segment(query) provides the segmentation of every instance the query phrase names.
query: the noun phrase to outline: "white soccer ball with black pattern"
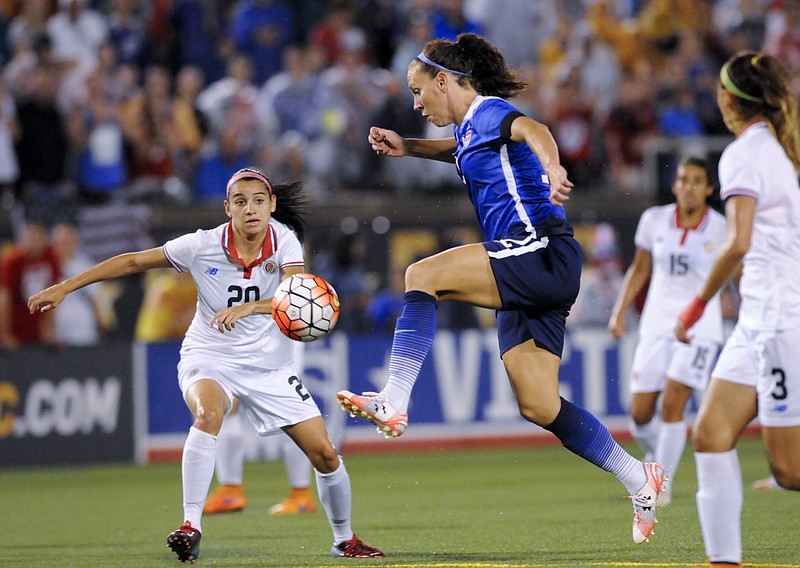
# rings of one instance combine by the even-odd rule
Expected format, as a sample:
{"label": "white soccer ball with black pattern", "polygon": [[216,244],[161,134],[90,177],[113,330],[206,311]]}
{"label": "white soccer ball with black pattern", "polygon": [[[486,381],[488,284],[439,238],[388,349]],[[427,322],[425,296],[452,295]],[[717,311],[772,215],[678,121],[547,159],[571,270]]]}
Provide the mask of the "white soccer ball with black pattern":
{"label": "white soccer ball with black pattern", "polygon": [[338,296],[333,287],[325,279],[313,274],[303,273],[293,275],[283,280],[277,290],[272,300],[272,316],[281,332],[291,339],[303,342],[310,342],[327,336],[334,328],[338,320],[340,306]]}

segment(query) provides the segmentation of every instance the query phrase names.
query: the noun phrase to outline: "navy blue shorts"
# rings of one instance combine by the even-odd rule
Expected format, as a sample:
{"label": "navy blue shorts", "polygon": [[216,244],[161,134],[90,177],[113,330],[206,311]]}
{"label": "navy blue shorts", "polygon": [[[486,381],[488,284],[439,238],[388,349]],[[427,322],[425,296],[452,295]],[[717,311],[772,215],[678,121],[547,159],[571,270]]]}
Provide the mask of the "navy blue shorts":
{"label": "navy blue shorts", "polygon": [[546,349],[560,357],[563,350],[566,318],[578,294],[582,264],[582,252],[579,244],[569,233],[537,238],[530,236],[513,237],[482,243],[488,254],[503,306],[497,313],[498,338],[501,356],[507,350],[532,338],[539,347]]}

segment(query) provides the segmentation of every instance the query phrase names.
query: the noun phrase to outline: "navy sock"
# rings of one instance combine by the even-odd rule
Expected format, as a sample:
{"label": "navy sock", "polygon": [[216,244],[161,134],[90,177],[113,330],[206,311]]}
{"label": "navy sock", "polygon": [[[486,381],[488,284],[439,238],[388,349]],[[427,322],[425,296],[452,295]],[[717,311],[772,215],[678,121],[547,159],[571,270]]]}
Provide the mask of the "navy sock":
{"label": "navy sock", "polygon": [[561,408],[555,420],[545,428],[557,436],[565,448],[579,456],[603,469],[612,473],[624,482],[633,470],[638,473],[640,462],[628,454],[612,437],[609,431],[599,420],[586,410],[566,400],[561,397]]}

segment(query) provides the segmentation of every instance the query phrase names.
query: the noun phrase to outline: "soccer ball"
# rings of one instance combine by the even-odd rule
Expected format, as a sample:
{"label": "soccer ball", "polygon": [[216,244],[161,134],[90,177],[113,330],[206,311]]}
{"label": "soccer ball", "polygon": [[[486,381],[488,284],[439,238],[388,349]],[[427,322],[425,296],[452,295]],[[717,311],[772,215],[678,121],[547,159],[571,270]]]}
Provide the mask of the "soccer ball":
{"label": "soccer ball", "polygon": [[281,332],[289,338],[297,341],[308,342],[323,338],[333,330],[337,322],[340,308],[338,296],[333,287],[321,277],[307,273],[293,275],[281,282],[272,300],[272,316]]}

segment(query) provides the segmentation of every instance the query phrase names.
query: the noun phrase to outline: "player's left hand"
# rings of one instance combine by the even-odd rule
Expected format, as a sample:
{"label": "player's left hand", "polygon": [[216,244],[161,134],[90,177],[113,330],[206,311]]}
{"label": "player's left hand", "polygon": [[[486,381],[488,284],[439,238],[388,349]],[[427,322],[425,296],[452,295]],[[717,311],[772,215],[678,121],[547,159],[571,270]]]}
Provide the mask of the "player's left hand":
{"label": "player's left hand", "polygon": [[215,313],[211,320],[210,324],[211,328],[216,327],[221,334],[227,331],[232,331],[239,319],[249,316],[254,312],[255,306],[253,302],[243,304],[226,308]]}
{"label": "player's left hand", "polygon": [[563,206],[564,202],[570,199],[569,194],[575,185],[568,179],[566,170],[558,163],[547,168],[546,172],[550,183],[550,202],[557,206]]}

